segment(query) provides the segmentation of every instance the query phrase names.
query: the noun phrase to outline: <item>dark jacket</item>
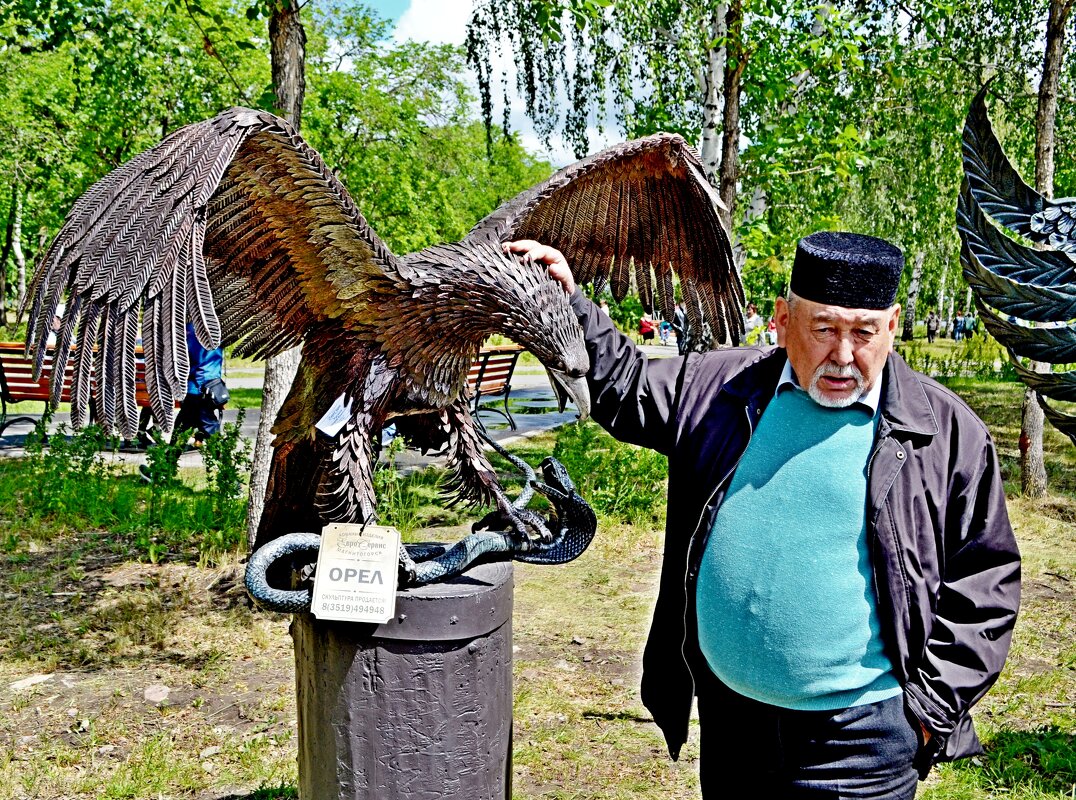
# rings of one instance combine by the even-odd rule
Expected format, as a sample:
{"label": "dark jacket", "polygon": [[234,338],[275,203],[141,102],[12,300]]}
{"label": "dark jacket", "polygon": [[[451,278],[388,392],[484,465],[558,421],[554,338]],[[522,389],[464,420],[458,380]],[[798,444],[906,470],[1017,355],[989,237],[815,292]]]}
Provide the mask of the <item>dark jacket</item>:
{"label": "dark jacket", "polygon": [[[967,712],[995,681],[1006,659],[1019,602],[1020,558],[1008,518],[995,449],[984,423],[950,390],[910,369],[900,357],[891,353],[884,371],[880,418],[868,467],[867,524],[885,645],[904,690],[906,706],[933,735],[917,762],[923,775],[932,763],[982,752]],[[594,418],[617,438],[663,452],[669,459],[668,507],[664,559],[653,621],[643,658],[642,699],[663,732],[674,759],[686,740],[696,672],[707,668],[697,642],[694,597],[698,562],[730,477],[775,389],[787,357],[781,348],[738,348],[650,361],[577,291],[570,299],[583,327],[592,364],[589,380]]]}

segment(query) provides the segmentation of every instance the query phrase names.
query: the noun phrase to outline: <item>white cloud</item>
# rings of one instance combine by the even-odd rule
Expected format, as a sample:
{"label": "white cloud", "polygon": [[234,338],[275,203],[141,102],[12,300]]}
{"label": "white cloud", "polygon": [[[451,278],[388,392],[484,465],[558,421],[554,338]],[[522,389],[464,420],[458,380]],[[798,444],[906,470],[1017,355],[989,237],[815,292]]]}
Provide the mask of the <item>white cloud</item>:
{"label": "white cloud", "polygon": [[396,26],[394,38],[400,41],[423,41],[441,44],[463,45],[465,38],[465,28],[471,14],[473,3],[469,0],[412,0],[411,4],[402,14]]}

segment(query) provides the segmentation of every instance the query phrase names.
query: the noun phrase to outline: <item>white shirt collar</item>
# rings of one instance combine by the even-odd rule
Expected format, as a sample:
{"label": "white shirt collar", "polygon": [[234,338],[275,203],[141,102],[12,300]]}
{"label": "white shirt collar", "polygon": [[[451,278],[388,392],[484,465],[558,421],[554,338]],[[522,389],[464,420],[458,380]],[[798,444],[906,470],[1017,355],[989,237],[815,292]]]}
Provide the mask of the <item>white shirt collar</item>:
{"label": "white shirt collar", "polygon": [[[877,414],[880,402],[882,381],[880,375],[879,378],[867,393],[859,398],[852,406],[862,406],[873,415]],[[805,391],[799,384],[789,361],[786,359],[783,370],[775,391],[775,396],[787,385],[801,391]]]}

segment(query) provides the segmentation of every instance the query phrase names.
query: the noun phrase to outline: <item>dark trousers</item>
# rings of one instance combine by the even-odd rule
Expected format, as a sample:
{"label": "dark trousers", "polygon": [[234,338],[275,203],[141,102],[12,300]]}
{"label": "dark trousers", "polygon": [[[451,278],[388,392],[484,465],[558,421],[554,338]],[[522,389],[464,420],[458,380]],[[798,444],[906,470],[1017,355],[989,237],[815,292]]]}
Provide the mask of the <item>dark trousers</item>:
{"label": "dark trousers", "polygon": [[700,778],[703,799],[759,797],[776,800],[839,800],[845,798],[868,798],[910,800],[915,794],[918,777],[913,764],[920,736],[906,714],[902,695],[878,702],[834,711],[794,711],[760,703],[737,694],[710,675],[700,678],[698,701],[701,733]]}
{"label": "dark trousers", "polygon": [[207,398],[199,394],[188,393],[182,402],[175,424],[176,435],[185,430],[192,430],[196,438],[201,441],[219,432],[220,426],[221,410]]}

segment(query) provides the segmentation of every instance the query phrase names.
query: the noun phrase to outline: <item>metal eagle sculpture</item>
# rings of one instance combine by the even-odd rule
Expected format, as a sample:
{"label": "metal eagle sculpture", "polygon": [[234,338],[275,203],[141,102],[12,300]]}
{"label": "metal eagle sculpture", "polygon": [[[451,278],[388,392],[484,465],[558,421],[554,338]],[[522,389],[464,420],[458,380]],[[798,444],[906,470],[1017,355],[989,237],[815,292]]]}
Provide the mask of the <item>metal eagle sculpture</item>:
{"label": "metal eagle sculpture", "polygon": [[[988,331],[1009,350],[1010,358],[1021,380],[1036,391],[1046,417],[1076,444],[1076,417],[1051,408],[1042,398],[1076,402],[1076,371],[1039,373],[1020,365],[1019,356],[1061,365],[1076,362],[1076,260],[1076,198],[1048,200],[1026,184],[1009,162],[992,128],[985,105],[985,86],[972,102],[963,133],[963,162],[965,177],[957,207],[957,226],[962,241],[961,260],[964,275],[975,295],[980,315]],[[1038,250],[1021,244],[987,221],[987,216],[1022,238],[1041,246]],[[1018,324],[1016,319],[1040,324],[1034,328]]]}
{"label": "metal eagle sculpture", "polygon": [[[584,377],[590,367],[580,328],[563,290],[542,267],[505,254],[501,243],[520,238],[537,238],[564,251],[579,282],[608,283],[619,300],[634,281],[644,305],[674,314],[673,275],[679,275],[691,321],[718,342],[736,342],[742,329],[742,289],[716,208],[721,204],[692,148],[677,135],[659,134],[613,147],[565,168],[514,198],[476,225],[463,240],[398,257],[375,235],[340,181],[290,124],[270,113],[235,107],[212,119],[184,127],[98,181],[77,201],[34,276],[29,302],[28,349],[40,372],[55,311],[66,300],[56,346],[51,387],[55,404],[73,341],[72,422],[85,425],[91,400],[98,422],[133,438],[139,417],[135,397],[136,344],[141,337],[153,417],[166,432],[173,426],[175,402],[186,392],[188,360],[184,329],[189,320],[203,346],[235,345],[235,354],[265,358],[302,343],[299,371],[273,427],[275,449],[256,547],[291,531],[319,531],[328,522],[368,522],[375,513],[371,439],[390,423],[419,446],[447,449],[451,489],[459,500],[493,504],[515,530],[542,535],[542,522],[514,507],[498,482],[464,397],[468,369],[487,337],[501,333],[535,354],[585,415],[590,405]],[[332,436],[319,432],[317,424],[334,404],[345,409],[346,423]]]}

